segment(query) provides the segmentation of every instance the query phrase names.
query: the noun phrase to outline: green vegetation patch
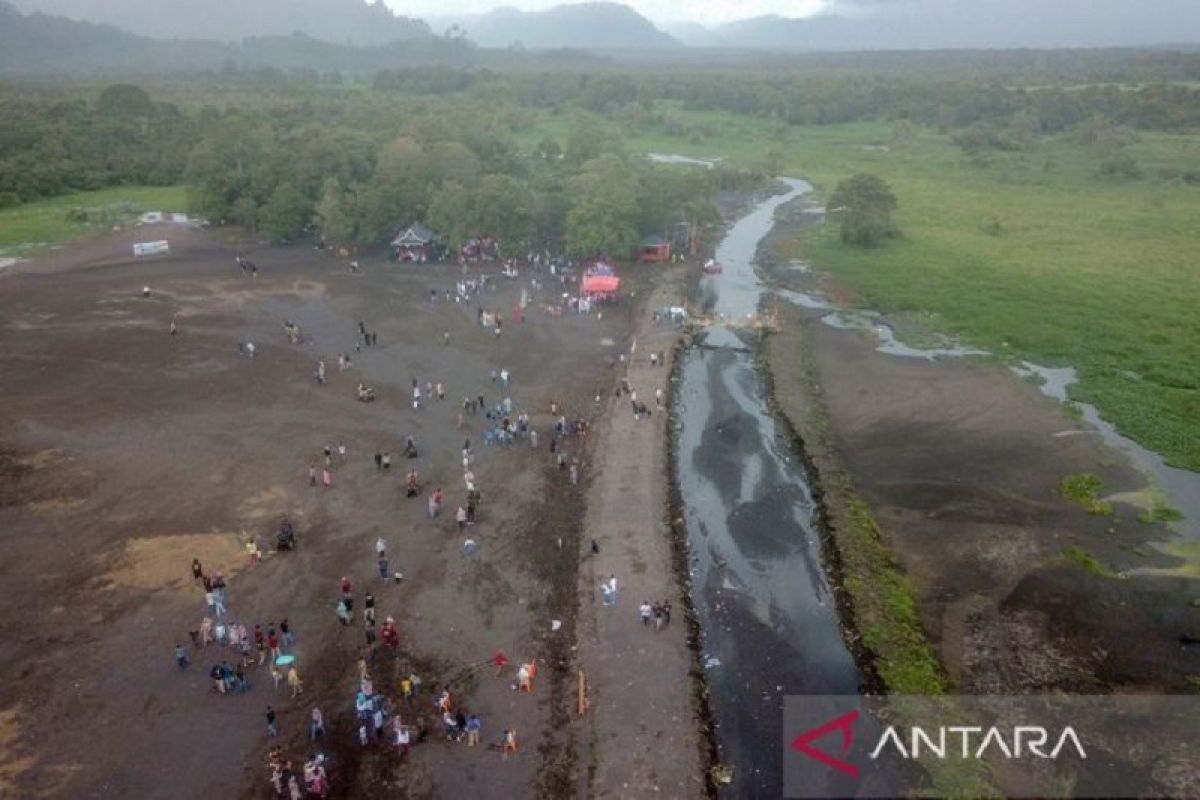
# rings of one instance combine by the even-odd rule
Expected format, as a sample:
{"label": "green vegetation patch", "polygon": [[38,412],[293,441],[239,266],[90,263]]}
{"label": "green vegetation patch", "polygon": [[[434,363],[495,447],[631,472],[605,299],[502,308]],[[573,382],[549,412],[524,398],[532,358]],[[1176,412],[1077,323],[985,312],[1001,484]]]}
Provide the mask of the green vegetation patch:
{"label": "green vegetation patch", "polygon": [[1062,554],[1062,558],[1067,562],[1100,577],[1112,579],[1121,579],[1119,574],[1099,561],[1093,554],[1081,547],[1073,545],[1065,549]]}
{"label": "green vegetation patch", "polygon": [[922,627],[915,593],[880,532],[871,510],[858,495],[849,476],[844,474],[840,478],[839,494],[848,514],[848,526],[839,527],[837,535],[842,562],[843,585],[850,594],[856,626],[865,646],[874,654],[876,670],[890,692],[901,694],[934,695],[943,694],[947,687],[939,663]]}
{"label": "green vegetation patch", "polygon": [[129,186],[68,194],[0,210],[0,255],[15,256],[31,255],[87,234],[108,230],[117,225],[128,224],[147,211],[184,211],[187,205],[185,188],[181,187]]}
{"label": "green vegetation patch", "polygon": [[1067,499],[1072,501],[1086,509],[1089,513],[1106,516],[1112,515],[1113,511],[1111,503],[1100,499],[1099,494],[1102,487],[1102,481],[1092,473],[1081,473],[1064,476],[1060,484],[1059,491]]}
{"label": "green vegetation patch", "polygon": [[1184,519],[1183,513],[1177,509],[1154,501],[1151,506],[1139,513],[1138,520],[1144,524],[1165,523],[1179,521]]}

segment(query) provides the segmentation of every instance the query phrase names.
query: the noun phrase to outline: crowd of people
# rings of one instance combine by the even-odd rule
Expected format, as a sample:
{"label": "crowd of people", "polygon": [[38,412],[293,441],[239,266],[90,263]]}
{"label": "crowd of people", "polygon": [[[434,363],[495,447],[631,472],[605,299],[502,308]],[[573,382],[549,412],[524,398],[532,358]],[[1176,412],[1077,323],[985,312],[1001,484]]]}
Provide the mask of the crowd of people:
{"label": "crowd of people", "polygon": [[[403,758],[416,745],[428,741],[438,725],[445,740],[479,747],[484,728],[483,716],[447,685],[424,694],[420,677],[410,672],[400,680],[395,699],[371,678],[370,664],[398,664],[403,658],[400,627],[394,615],[378,621],[373,579],[358,586],[347,575],[338,582],[335,615],[338,626],[362,626],[362,652],[352,704],[357,747],[393,746]],[[292,627],[286,618],[248,624],[232,619],[225,578],[220,571],[208,575],[199,559],[192,560],[192,578],[203,588],[206,613],[191,632],[191,651],[177,643],[173,652],[179,670],[188,670],[195,658],[207,661],[213,694],[238,697],[269,680],[276,695],[284,691],[292,706],[305,702]],[[479,426],[484,446],[505,448],[519,441],[538,451],[537,410],[524,408],[514,398],[517,377],[504,364],[477,379],[488,390],[467,392],[457,417],[458,430]],[[459,455],[463,477],[453,515],[443,521],[446,493],[442,486],[427,487],[418,468],[429,459],[410,434],[399,450],[409,464],[404,481],[406,499],[422,497],[429,522],[462,532],[483,522],[483,493],[475,470],[477,454],[470,436],[465,437]],[[299,771],[286,755],[286,746],[294,746],[295,731],[282,730],[275,706],[268,704],[265,713],[268,737],[290,743],[271,747],[268,763],[271,787],[278,798],[326,797],[331,790],[331,760],[326,753],[313,749]],[[556,400],[548,407],[551,422],[543,432],[550,456],[572,485],[579,481],[581,464],[569,440],[582,441],[590,427],[583,415],[569,417]],[[491,276],[458,279],[452,288],[430,290],[430,303],[438,304],[443,296],[450,308],[474,305],[476,322],[487,331],[485,341],[500,337],[506,314],[485,308],[487,296],[497,286]],[[334,489],[335,474],[353,463],[346,445],[341,441],[335,446],[327,443],[308,466],[307,484],[324,492]],[[411,410],[417,413],[446,401],[448,380],[413,377],[410,384]],[[404,575],[388,556],[387,542],[381,535],[374,544],[376,572],[384,586],[401,584]],[[513,691],[532,694],[537,670],[536,659],[517,665],[511,680]],[[305,716],[311,749],[323,745],[327,735],[324,713],[315,705]],[[502,729],[487,746],[506,758],[518,752],[517,732],[512,726]],[[543,290],[545,284],[534,276],[507,317],[511,325],[522,325],[526,298]],[[355,334],[354,351],[378,346],[378,334],[359,320]],[[277,551],[296,549],[297,537],[291,522],[285,520],[277,540]],[[392,452],[380,448],[372,455],[376,473],[391,473]],[[553,304],[584,314],[590,307],[567,293]],[[283,322],[287,342],[309,344],[295,321]],[[559,263],[547,260],[551,277],[567,287],[570,277]],[[318,387],[331,382],[324,358],[318,359],[314,377]],[[336,353],[339,373],[356,366],[349,352]],[[476,553],[481,536],[473,532],[463,543],[464,554]],[[492,660],[498,677],[506,672],[507,660],[499,650]],[[358,380],[357,399],[375,399],[375,390]],[[240,256],[237,264],[247,276],[257,277],[257,267]],[[246,546],[254,565],[263,557],[253,539]],[[245,357],[253,358],[256,350],[245,342],[240,349]],[[613,604],[616,598],[616,576],[609,580]],[[516,279],[518,272],[506,268],[504,275]],[[435,454],[448,461],[451,454]],[[442,339],[449,345],[449,330]]]}

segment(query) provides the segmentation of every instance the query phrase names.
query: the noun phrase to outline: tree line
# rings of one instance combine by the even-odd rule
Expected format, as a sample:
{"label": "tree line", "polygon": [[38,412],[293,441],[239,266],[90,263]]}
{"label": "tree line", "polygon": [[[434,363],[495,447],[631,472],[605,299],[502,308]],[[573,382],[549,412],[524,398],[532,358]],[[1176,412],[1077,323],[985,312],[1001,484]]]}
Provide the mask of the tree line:
{"label": "tree line", "polygon": [[207,120],[206,130],[190,153],[185,172],[193,210],[215,221],[233,222],[285,242],[311,233],[330,245],[382,245],[414,220],[430,226],[453,248],[484,235],[498,238],[506,254],[548,248],[578,255],[627,255],[645,233],[667,233],[675,224],[706,225],[717,219],[712,200],[717,180],[703,171],[658,166],[625,153],[619,136],[599,119],[585,115],[574,116],[566,145],[560,151],[525,153],[517,145],[512,123],[502,114],[447,103],[408,110],[397,130],[365,131],[344,120],[313,120],[295,127],[272,115],[236,109]]}

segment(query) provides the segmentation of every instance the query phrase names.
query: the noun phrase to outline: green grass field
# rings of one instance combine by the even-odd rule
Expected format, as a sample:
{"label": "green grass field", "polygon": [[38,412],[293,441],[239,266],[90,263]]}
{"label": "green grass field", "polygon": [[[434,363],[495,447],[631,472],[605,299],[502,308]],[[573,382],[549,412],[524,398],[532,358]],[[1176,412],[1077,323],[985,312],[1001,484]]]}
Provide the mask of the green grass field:
{"label": "green grass field", "polygon": [[[1141,179],[1120,181],[1098,175],[1103,158],[1071,137],[1045,138],[1026,151],[971,158],[942,134],[917,128],[907,143],[893,143],[891,125],[862,124],[793,128],[782,138],[769,122],[726,114],[687,114],[709,134],[688,140],[652,130],[627,136],[630,152],[658,151],[723,158],[735,164],[759,165],[771,149],[779,152],[784,174],[807,177],[826,196],[838,180],[860,171],[876,173],[891,183],[901,205],[896,218],[904,237],[873,251],[844,246],[831,225],[781,245],[786,254],[805,257],[837,278],[863,304],[906,317],[1009,358],[1077,367],[1080,381],[1071,389],[1072,398],[1094,404],[1124,433],[1166,456],[1172,464],[1200,471],[1200,188],[1162,178],[1162,170],[1200,170],[1200,135],[1144,134],[1125,150],[1145,173]],[[565,139],[566,119],[545,119],[526,135],[532,142],[547,134]]]}
{"label": "green grass field", "polygon": [[146,211],[185,211],[187,207],[185,188],[181,186],[163,187],[136,186],[112,188],[89,192],[80,192],[30,203],[0,211],[0,256],[28,256],[87,234],[104,231],[116,225],[127,223]]}

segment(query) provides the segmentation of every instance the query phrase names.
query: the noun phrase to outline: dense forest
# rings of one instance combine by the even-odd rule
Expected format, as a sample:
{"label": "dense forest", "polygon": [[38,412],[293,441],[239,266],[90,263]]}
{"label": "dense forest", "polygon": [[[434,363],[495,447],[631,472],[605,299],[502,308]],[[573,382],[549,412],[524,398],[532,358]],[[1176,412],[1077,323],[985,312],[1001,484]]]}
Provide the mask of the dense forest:
{"label": "dense forest", "polygon": [[[424,220],[456,240],[496,234],[513,248],[562,245],[576,252],[625,251],[642,233],[663,233],[676,223],[712,219],[712,190],[755,178],[726,168],[709,175],[651,165],[622,151],[621,136],[653,130],[700,141],[708,133],[692,111],[720,110],[767,119],[784,137],[791,126],[866,121],[935,127],[967,151],[1021,150],[1043,136],[1070,133],[1101,149],[1110,142],[1114,151],[1137,130],[1179,132],[1200,127],[1200,87],[1183,79],[1200,73],[1200,56],[1182,53],[1121,51],[1039,53],[1032,66],[1003,53],[981,59],[993,69],[983,77],[946,78],[962,55],[946,53],[819,57],[828,72],[810,74],[804,58],[781,74],[741,68],[725,73],[628,67],[625,72],[499,71],[430,65],[377,71],[367,79],[336,72],[227,69],[187,80],[160,78],[143,86],[0,85],[0,208],[71,191],[132,184],[189,184],[193,210],[217,222],[237,222],[284,241],[311,232],[333,243],[380,244],[409,220]],[[569,119],[566,138],[545,140],[533,148],[516,145],[536,114]],[[1090,82],[1144,77],[1150,71],[1182,79],[1144,83]],[[1013,82],[1053,74],[1061,77],[1038,85]],[[1115,158],[1111,170],[1132,170]]]}
{"label": "dense forest", "polygon": [[190,186],[191,210],[218,223],[237,223],[284,242],[310,233],[332,244],[385,244],[399,228],[417,219],[435,227],[453,245],[478,236],[495,236],[512,253],[531,247],[563,247],[576,254],[627,253],[644,233],[661,233],[678,224],[704,224],[716,218],[711,199],[718,182],[745,179],[732,171],[709,173],[656,165],[624,153],[618,131],[594,115],[577,112],[564,147],[546,145],[533,154],[520,152],[513,137],[521,115],[512,107],[483,108],[451,100],[398,101],[350,92],[290,97],[269,106],[183,109],[171,103],[157,102],[141,87],[122,83],[104,89],[93,101],[72,98],[45,106],[26,100],[7,100],[0,115],[0,206],[73,190],[134,183],[167,185],[184,181]]}

